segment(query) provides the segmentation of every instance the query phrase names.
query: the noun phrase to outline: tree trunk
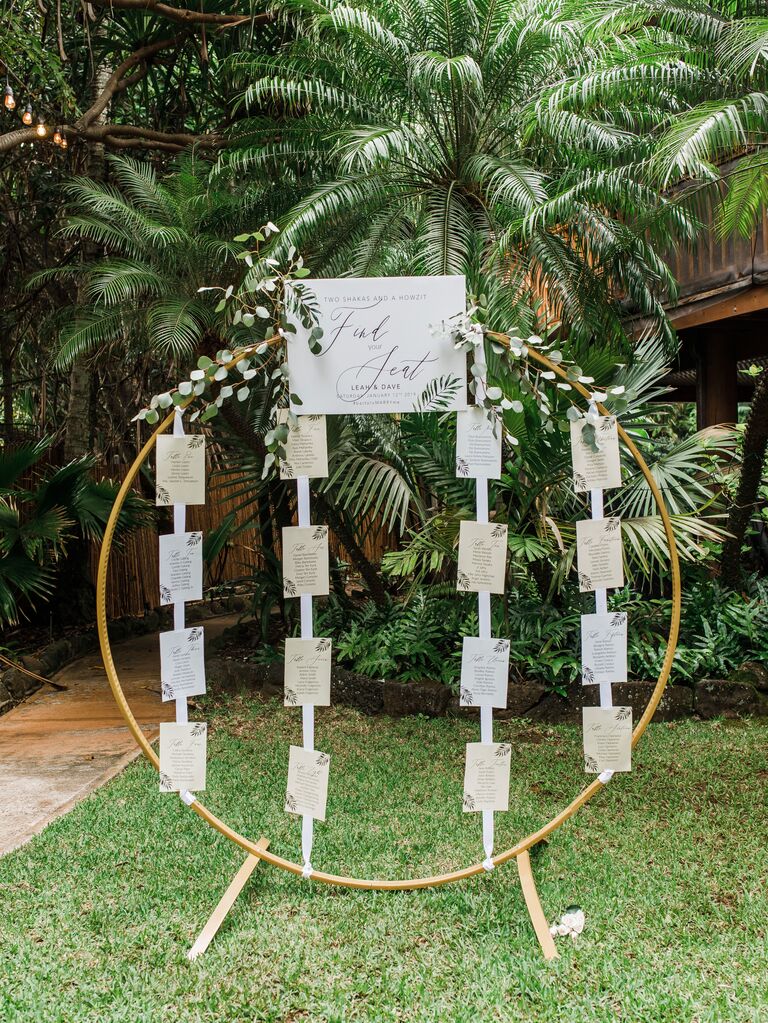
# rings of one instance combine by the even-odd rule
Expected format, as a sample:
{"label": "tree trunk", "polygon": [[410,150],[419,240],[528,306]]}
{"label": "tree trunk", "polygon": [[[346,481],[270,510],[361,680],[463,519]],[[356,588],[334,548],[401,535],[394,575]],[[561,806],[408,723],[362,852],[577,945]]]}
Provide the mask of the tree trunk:
{"label": "tree trunk", "polygon": [[13,358],[11,353],[4,350],[2,358],[2,401],[3,423],[3,433],[5,440],[10,442],[13,438],[14,426],[13,401]]}
{"label": "tree trunk", "polygon": [[[70,460],[91,453],[93,439],[92,405],[93,385],[93,373],[84,361],[76,361],[71,370],[69,380],[69,397],[63,447],[65,460]],[[88,142],[86,172],[92,179],[103,180],[105,172],[104,144],[100,142]],[[101,95],[112,73],[111,66],[103,64],[96,70],[90,96],[95,99]],[[108,123],[108,105],[95,120],[95,124]],[[84,249],[85,255],[93,255],[96,251],[93,246],[85,245]],[[103,34],[103,25],[96,30]]]}
{"label": "tree trunk", "polygon": [[91,371],[79,360],[71,369],[69,379],[69,393],[63,451],[65,462],[86,455],[91,451]]}
{"label": "tree trunk", "polygon": [[721,566],[721,579],[728,587],[737,588],[742,578],[742,562],[741,551],[749,524],[756,507],[768,446],[768,367],[761,372],[754,392],[745,430],[741,473],[734,503],[730,510],[726,528],[732,536],[727,538],[723,546]]}

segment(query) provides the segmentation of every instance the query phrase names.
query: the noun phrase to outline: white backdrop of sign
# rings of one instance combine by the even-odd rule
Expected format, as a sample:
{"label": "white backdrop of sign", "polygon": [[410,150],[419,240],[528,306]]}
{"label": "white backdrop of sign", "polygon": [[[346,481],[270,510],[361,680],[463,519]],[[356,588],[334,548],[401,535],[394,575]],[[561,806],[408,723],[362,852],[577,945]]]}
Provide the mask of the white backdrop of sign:
{"label": "white backdrop of sign", "polygon": [[445,394],[440,382],[453,380],[456,385],[450,400],[440,407],[444,410],[466,409],[466,352],[456,350],[449,336],[440,332],[440,325],[466,310],[466,288],[464,276],[308,279],[301,284],[313,294],[319,308],[318,325],[322,328],[321,353],[315,356],[309,349],[309,332],[297,321],[295,334],[288,334],[288,356],[291,390],[303,404],[290,406],[299,414],[327,414],[411,412],[419,408],[422,395],[431,384]]}

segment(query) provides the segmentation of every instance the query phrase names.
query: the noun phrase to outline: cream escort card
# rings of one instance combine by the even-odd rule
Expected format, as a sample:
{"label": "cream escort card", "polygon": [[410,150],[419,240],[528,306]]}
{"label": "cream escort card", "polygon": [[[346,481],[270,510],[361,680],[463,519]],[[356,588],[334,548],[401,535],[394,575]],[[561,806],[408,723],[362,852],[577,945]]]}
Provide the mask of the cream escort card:
{"label": "cream escort card", "polygon": [[577,560],[580,592],[584,592],[620,587],[624,585],[622,547],[621,522],[619,518],[581,520],[576,523],[577,543]]}
{"label": "cream escort card", "polygon": [[281,408],[278,415],[278,423],[289,423],[289,433],[285,445],[286,457],[280,461],[280,479],[292,479],[305,476],[315,478],[328,477],[328,461],[326,427],[326,419],[324,415],[309,415],[295,416],[293,426],[289,421],[289,411]]}
{"label": "cream escort card", "polygon": [[457,589],[470,592],[488,592],[500,594],[504,592],[507,544],[507,526],[495,523],[485,524],[468,521],[461,521],[460,529],[457,582]]}
{"label": "cream escort card", "polygon": [[584,439],[582,432],[586,421],[581,419],[571,423],[570,427],[574,488],[577,493],[587,492],[592,489],[616,488],[621,486],[621,472],[617,422],[615,416],[604,416],[598,418],[595,428],[595,441],[599,450],[594,450]]}
{"label": "cream escort card", "polygon": [[464,276],[306,279],[300,283],[316,304],[318,319],[317,329],[303,326],[299,316],[290,312],[290,300],[295,284],[286,287],[289,315],[294,321],[296,332],[287,334],[292,412],[305,414],[393,413],[427,409],[438,396],[444,399],[439,405],[441,410],[466,409],[466,352],[456,349],[446,322],[466,312],[466,289]]}
{"label": "cream escort card", "polygon": [[599,774],[606,770],[617,772],[629,772],[631,768],[632,707],[583,707],[584,764],[586,772]]}
{"label": "cream escort card", "polygon": [[158,436],[156,443],[156,505],[171,505],[175,504],[194,505],[205,504],[205,439],[199,435],[187,436]]}
{"label": "cream escort card", "polygon": [[501,475],[502,438],[502,426],[498,418],[489,419],[488,413],[483,407],[472,407],[464,411],[458,411],[456,422],[456,473],[457,477],[498,479]]}
{"label": "cream escort card", "polygon": [[465,637],[463,641],[460,692],[460,705],[466,707],[475,706],[479,707],[506,708],[509,669],[510,641],[505,639],[484,639],[473,637]]}
{"label": "cream escort card", "polygon": [[163,701],[172,700],[179,696],[187,697],[204,694],[206,689],[204,654],[204,628],[199,626],[160,633],[161,675],[161,691]]}
{"label": "cream escort card", "polygon": [[329,570],[328,527],[323,525],[303,527],[282,527],[283,551],[283,591],[285,598],[308,594],[316,596],[329,594]]}
{"label": "cream escort card", "polygon": [[476,743],[467,743],[465,766],[463,804],[463,812],[492,811],[508,811],[511,757],[511,745],[506,743]]}
{"label": "cream escort card", "polygon": [[191,722],[184,724],[161,722],[160,729],[159,756],[160,760],[160,792],[176,792],[183,791],[197,792],[205,790],[206,781],[207,724],[203,722]]}
{"label": "cream escort card", "polygon": [[285,642],[284,677],[284,706],[312,705],[325,706],[330,705],[330,691],[332,644],[330,638],[315,638],[309,639],[287,638]]}
{"label": "cream escort card", "polygon": [[289,749],[289,762],[285,806],[285,811],[294,814],[305,815],[321,821],[325,820],[330,761],[330,755],[316,750],[309,750],[291,745]]}
{"label": "cream escort card", "polygon": [[202,532],[189,532],[159,535],[159,577],[161,604],[166,605],[178,602],[202,600]]}
{"label": "cream escort card", "polygon": [[581,618],[582,678],[583,684],[625,683],[627,679],[627,614],[622,612],[605,614],[584,614]]}

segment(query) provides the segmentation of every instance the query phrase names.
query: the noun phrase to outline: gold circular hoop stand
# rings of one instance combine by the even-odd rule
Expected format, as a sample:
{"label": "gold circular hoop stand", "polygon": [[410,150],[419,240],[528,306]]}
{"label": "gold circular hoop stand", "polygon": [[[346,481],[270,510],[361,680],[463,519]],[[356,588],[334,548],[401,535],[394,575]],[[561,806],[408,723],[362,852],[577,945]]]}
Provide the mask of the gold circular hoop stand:
{"label": "gold circular hoop stand", "polygon": [[[127,495],[144,461],[154,446],[157,436],[170,426],[174,416],[173,411],[155,430],[131,466],[118,493],[106,527],[99,560],[97,583],[97,629],[106,672],[114,697],[135,740],[149,761],[159,770],[158,758],[134,717],[124,695],[113,659],[107,630],[106,593],[109,558],[117,520]],[[678,637],[681,611],[681,586],[678,557],[670,517],[662,495],[643,457],[619,424],[618,433],[642,472],[656,501],[668,542],[672,580],[672,611],[666,652],[659,677],[645,710],[633,731],[632,748],[636,746],[647,727],[659,703],[670,674]],[[360,879],[313,870],[311,879],[328,884],[356,889],[394,891],[427,888],[465,879],[486,872],[481,862],[471,866],[430,877],[400,880]],[[528,853],[531,848],[554,832],[605,786],[596,778],[563,810],[542,827],[505,851],[495,855],[491,860],[497,866]],[[302,866],[270,852],[261,841],[258,845],[231,829],[195,799],[191,806],[195,813],[225,837],[251,855],[297,876],[302,876]],[[531,348],[528,355],[559,376],[589,400],[591,395],[581,384],[569,380],[562,369]],[[600,413],[609,414],[602,405],[598,404]]]}

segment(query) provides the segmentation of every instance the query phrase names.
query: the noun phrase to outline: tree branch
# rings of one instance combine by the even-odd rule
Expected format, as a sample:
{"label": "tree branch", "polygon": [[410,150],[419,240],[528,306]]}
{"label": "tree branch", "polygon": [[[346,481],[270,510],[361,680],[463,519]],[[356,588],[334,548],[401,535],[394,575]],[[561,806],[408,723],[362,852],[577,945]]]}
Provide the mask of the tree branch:
{"label": "tree branch", "polygon": [[[220,136],[210,134],[168,133],[141,126],[95,123],[114,97],[143,78],[148,72],[152,58],[161,51],[178,44],[187,36],[184,32],[173,37],[161,40],[141,48],[127,57],[110,76],[95,102],[71,125],[65,123],[60,129],[68,138],[74,137],[87,142],[97,142],[117,148],[133,147],[178,152],[190,146],[212,149],[218,148],[223,142]],[[0,136],[0,153],[7,152],[26,142],[42,142],[36,126],[17,129]]]}
{"label": "tree branch", "polygon": [[[127,148],[131,147],[179,152],[191,146],[213,150],[223,145],[225,140],[220,136],[208,134],[200,135],[181,133],[167,133],[139,126],[114,124],[102,124],[81,128],[77,124],[60,126],[61,132],[69,138],[73,137],[88,142],[98,142],[114,148]],[[9,151],[26,142],[42,142],[35,127],[30,127],[16,130],[0,136],[0,154]]]}
{"label": "tree branch", "polygon": [[[143,78],[148,70],[148,63],[154,55],[162,50],[181,42],[185,35],[181,34],[170,38],[161,40],[141,48],[133,53],[122,62],[109,78],[99,96],[89,109],[85,111],[75,124],[77,129],[86,128],[93,123],[106,108],[114,96]],[[126,74],[137,65],[143,63],[145,68],[125,79]]]}
{"label": "tree branch", "polygon": [[272,20],[273,15],[269,13],[264,13],[253,15],[212,13],[175,7],[157,0],[90,0],[96,6],[108,7],[112,9],[122,9],[144,11],[157,14],[161,16],[185,25],[204,24],[223,26],[234,26],[248,22],[261,23]]}

